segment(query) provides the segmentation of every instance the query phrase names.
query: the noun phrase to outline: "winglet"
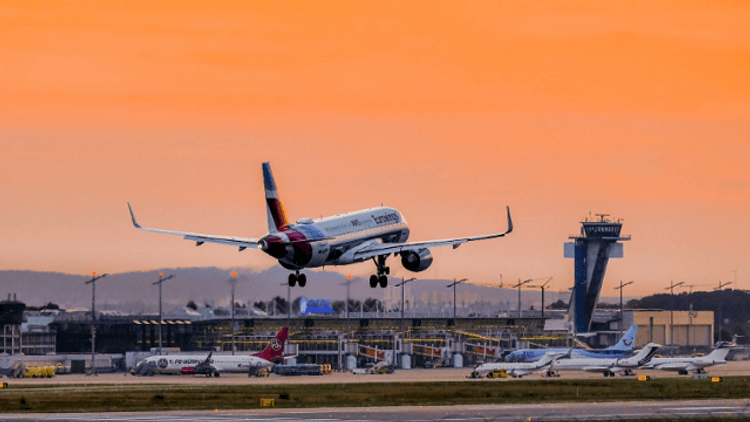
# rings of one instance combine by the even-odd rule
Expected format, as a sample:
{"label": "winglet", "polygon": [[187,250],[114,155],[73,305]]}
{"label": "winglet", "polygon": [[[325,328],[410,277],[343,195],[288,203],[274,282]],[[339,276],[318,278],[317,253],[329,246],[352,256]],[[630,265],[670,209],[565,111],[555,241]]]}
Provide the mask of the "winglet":
{"label": "winglet", "polygon": [[137,228],[139,229],[143,229],[137,222],[135,217],[131,206],[128,201],[127,206],[128,204],[128,206],[132,221],[133,225]]}
{"label": "winglet", "polygon": [[508,230],[504,233],[507,234],[513,231],[513,227],[509,206],[506,206],[507,212],[508,226]]}

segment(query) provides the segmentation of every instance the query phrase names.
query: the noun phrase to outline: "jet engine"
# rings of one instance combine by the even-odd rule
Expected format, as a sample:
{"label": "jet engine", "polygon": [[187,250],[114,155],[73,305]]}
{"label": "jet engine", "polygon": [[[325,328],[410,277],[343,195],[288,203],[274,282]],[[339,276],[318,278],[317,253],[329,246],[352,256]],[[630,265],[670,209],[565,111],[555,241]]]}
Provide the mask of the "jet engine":
{"label": "jet engine", "polygon": [[406,251],[401,253],[401,262],[404,268],[413,272],[418,272],[426,270],[432,264],[433,258],[429,249],[425,248],[417,251]]}

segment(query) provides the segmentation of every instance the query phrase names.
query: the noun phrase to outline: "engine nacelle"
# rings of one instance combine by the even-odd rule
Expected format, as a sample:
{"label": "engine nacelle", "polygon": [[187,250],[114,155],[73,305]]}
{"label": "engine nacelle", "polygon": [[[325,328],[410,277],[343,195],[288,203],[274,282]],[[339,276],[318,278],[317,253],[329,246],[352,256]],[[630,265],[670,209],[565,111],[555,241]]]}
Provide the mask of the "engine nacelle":
{"label": "engine nacelle", "polygon": [[433,258],[429,249],[425,248],[417,251],[407,251],[401,253],[401,262],[404,268],[413,272],[418,272],[426,270],[432,264]]}

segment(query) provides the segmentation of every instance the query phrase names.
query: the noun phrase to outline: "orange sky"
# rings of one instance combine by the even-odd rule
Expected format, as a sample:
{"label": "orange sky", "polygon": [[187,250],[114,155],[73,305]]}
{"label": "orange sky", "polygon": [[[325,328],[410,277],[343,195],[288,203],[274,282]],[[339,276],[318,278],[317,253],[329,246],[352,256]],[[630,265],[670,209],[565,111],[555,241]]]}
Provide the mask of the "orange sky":
{"label": "orange sky", "polygon": [[[31,269],[81,274],[183,266],[270,267],[275,261],[262,253],[212,245],[199,248],[178,238],[140,232],[130,226],[125,203],[130,200],[142,224],[160,228],[257,237],[267,232],[259,163],[270,160],[290,218],[316,217],[383,204],[400,209],[412,227],[412,241],[503,231],[503,206],[511,205],[517,231],[505,239],[435,250],[435,264],[419,277],[467,277],[479,283],[554,275],[553,289],[572,286],[572,261],[562,258],[562,245],[591,211],[624,218],[624,231],[634,237],[625,247],[625,259],[610,262],[604,293],[620,279],[636,281],[629,294],[660,293],[673,279],[705,289],[736,276],[740,288],[750,288],[750,25],[750,7],[730,1],[670,2],[384,2],[329,1],[296,3],[228,1],[219,6],[176,2],[28,2],[0,4],[0,257],[0,269]],[[367,276],[374,266],[360,264],[341,271]],[[411,275],[394,263],[397,276]]]}

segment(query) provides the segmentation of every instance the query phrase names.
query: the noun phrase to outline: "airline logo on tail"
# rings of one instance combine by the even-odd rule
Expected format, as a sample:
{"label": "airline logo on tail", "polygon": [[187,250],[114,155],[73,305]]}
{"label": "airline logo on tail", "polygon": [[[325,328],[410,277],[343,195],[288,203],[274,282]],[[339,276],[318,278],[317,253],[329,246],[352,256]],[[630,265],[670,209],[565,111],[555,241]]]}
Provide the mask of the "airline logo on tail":
{"label": "airline logo on tail", "polygon": [[280,200],[275,182],[270,167],[270,163],[266,162],[262,164],[265,193],[267,208],[269,232],[276,232],[280,231],[289,224],[284,207]]}
{"label": "airline logo on tail", "polygon": [[632,348],[637,331],[637,325],[632,325],[616,345],[610,347],[604,350],[623,351],[632,350]]}
{"label": "airline logo on tail", "polygon": [[281,331],[276,336],[265,349],[261,352],[253,354],[253,356],[259,357],[268,361],[276,363],[283,361],[284,344],[288,337],[288,327],[283,327]]}

